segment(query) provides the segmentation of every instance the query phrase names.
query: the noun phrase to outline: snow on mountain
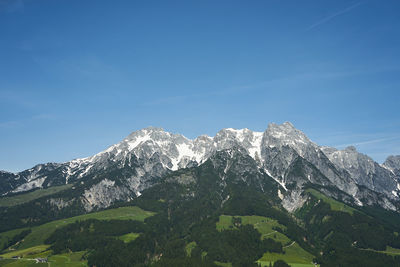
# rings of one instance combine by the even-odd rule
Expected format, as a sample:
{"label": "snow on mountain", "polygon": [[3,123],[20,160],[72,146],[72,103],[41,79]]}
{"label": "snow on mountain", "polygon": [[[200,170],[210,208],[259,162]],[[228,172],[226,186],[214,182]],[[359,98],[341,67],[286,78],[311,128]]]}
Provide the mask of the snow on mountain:
{"label": "snow on mountain", "polygon": [[[133,132],[120,142],[95,155],[85,158],[76,159],[68,162],[41,164],[22,172],[16,174],[0,172],[0,194],[30,190],[34,188],[73,183],[79,180],[96,180],[96,183],[89,183],[82,198],[87,210],[97,207],[107,206],[111,203],[109,199],[128,200],[134,195],[140,195],[141,191],[151,186],[166,173],[187,167],[198,166],[214,155],[218,151],[239,147],[241,152],[249,154],[261,169],[275,180],[288,192],[287,185],[301,189],[302,185],[309,182],[324,186],[334,186],[352,196],[357,198],[361,193],[359,186],[365,186],[370,189],[388,195],[392,198],[398,198],[400,192],[394,172],[399,164],[398,158],[391,158],[381,166],[368,157],[359,153],[351,148],[342,151],[333,148],[321,147],[314,143],[302,132],[297,129],[289,121],[279,125],[270,123],[265,132],[255,132],[248,129],[236,129],[228,128],[220,130],[214,137],[203,135],[193,139],[189,139],[182,135],[166,132],[161,128],[149,127]],[[300,163],[302,171],[296,171]],[[119,178],[114,175],[116,170],[119,174]],[[363,196],[369,195],[363,190]]]}
{"label": "snow on mountain", "polygon": [[340,169],[346,170],[348,172],[358,185],[364,186],[377,192],[383,193],[390,196],[392,193],[396,198],[398,194],[398,184],[393,173],[380,165],[368,156],[358,152],[354,146],[350,146],[342,150],[326,147],[321,148],[331,161]]}
{"label": "snow on mountain", "polygon": [[388,157],[382,165],[382,167],[383,167],[389,170],[395,175],[399,177],[400,177],[400,155],[395,156],[393,155],[392,155]]}
{"label": "snow on mountain", "polygon": [[161,162],[164,168],[171,170],[175,170],[186,167],[190,163],[200,164],[209,158],[216,151],[230,148],[235,145],[241,146],[247,150],[249,154],[253,157],[260,154],[260,146],[263,133],[259,132],[254,132],[247,129],[236,130],[230,128],[219,131],[214,138],[209,137],[205,135],[200,136],[193,140],[189,139],[182,135],[169,133],[160,128],[149,127],[132,133],[121,142],[93,156],[87,158],[77,159],[69,162],[69,175],[76,174],[81,167],[85,167],[85,172],[80,172],[80,175],[89,173],[93,163],[100,161],[105,157],[112,161],[117,161],[127,157],[128,155],[132,154],[139,158],[149,158],[155,153],[165,156]]}
{"label": "snow on mountain", "polygon": [[[262,146],[262,158],[264,166],[268,169],[271,174],[279,179],[280,182],[287,183],[287,170],[296,160],[299,157],[303,158],[317,167],[322,174],[328,178],[331,183],[335,185],[340,189],[351,195],[355,195],[357,191],[357,187],[355,183],[347,173],[341,172],[335,168],[335,167],[324,154],[319,146],[313,142],[302,132],[297,129],[289,122],[286,122],[280,125],[274,124],[270,124],[264,134]],[[311,180],[311,172],[309,176]]]}

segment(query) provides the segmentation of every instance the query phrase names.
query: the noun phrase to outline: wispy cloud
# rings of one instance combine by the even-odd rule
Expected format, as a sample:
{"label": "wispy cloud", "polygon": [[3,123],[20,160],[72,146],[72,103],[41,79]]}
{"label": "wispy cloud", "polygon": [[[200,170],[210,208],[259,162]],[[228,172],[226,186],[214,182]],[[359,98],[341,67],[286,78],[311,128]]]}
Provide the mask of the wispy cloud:
{"label": "wispy cloud", "polygon": [[357,7],[361,5],[361,1],[356,3],[349,6],[344,9],[332,14],[327,16],[316,22],[307,28],[306,27],[305,31],[309,31],[326,23],[339,16],[349,12]]}
{"label": "wispy cloud", "polygon": [[[325,65],[323,62],[319,64],[308,65],[300,72],[289,73],[282,76],[247,84],[245,84],[234,86],[227,86],[224,88],[208,88],[204,91],[199,89],[200,93],[192,93],[185,94],[184,92],[176,95],[156,97],[151,96],[151,99],[148,100],[141,103],[142,106],[149,106],[172,105],[197,101],[209,101],[210,98],[218,98],[223,97],[226,101],[226,97],[237,95],[260,92],[267,89],[271,91],[280,91],[285,90],[289,91],[298,90],[292,88],[297,88],[302,84],[304,92],[308,90],[307,87],[310,82],[314,83],[317,81],[330,81],[348,79],[346,78],[360,77],[368,75],[380,74],[390,72],[400,72],[400,66],[376,66],[367,68],[364,66],[353,66],[346,68],[348,69],[341,70],[336,66]],[[320,93],[324,89],[319,89]]]}
{"label": "wispy cloud", "polygon": [[[314,140],[319,144],[325,146],[334,147],[338,149],[343,149],[349,146],[355,146],[358,151],[369,156],[381,164],[389,155],[400,155],[400,135],[397,127],[396,131],[392,129],[390,132],[374,132],[364,133],[344,131],[326,134],[324,133],[318,132],[317,136],[319,136],[318,140]],[[382,124],[381,126],[386,130],[390,130]]]}
{"label": "wispy cloud", "polygon": [[266,89],[277,90],[281,90],[285,88],[292,90],[293,85],[298,85],[302,83],[306,83],[310,81],[323,80],[341,79],[349,77],[366,75],[389,71],[399,71],[400,69],[397,67],[390,68],[386,67],[385,68],[367,69],[354,69],[350,71],[309,71],[291,74],[254,83],[228,87],[224,88],[215,88],[212,90],[206,90],[206,92],[183,95],[179,95],[156,98],[143,103],[144,106],[155,106],[162,105],[177,104],[195,99],[197,100],[202,99],[207,99],[211,97],[223,97],[257,91]]}
{"label": "wispy cloud", "polygon": [[344,144],[337,145],[336,147],[341,148],[343,148],[349,146],[361,146],[373,144],[384,143],[386,142],[400,139],[400,138],[398,135],[397,137],[393,137],[381,138],[368,140],[359,142]]}

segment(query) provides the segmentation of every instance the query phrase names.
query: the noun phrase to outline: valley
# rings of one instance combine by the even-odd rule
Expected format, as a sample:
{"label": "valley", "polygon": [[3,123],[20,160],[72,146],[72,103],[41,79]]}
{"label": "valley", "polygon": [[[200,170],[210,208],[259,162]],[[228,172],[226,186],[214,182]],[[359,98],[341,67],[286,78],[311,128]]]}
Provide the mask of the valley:
{"label": "valley", "polygon": [[[121,142],[94,156],[61,164],[40,165],[16,175],[18,184],[10,191],[3,187],[4,196],[0,198],[0,266],[99,266],[269,266],[281,261],[294,267],[331,266],[400,266],[400,227],[399,201],[397,195],[398,178],[392,170],[394,162],[391,157],[390,166],[372,164],[368,158],[351,149],[340,151],[319,147],[289,123],[279,125],[271,124],[264,134],[245,130],[224,129],[213,138],[203,136],[193,140],[152,127],[133,133]],[[361,160],[365,169],[356,172],[328,157],[340,157]],[[367,172],[381,181],[376,186],[366,183],[359,177]],[[33,263],[43,259],[44,263]]]}

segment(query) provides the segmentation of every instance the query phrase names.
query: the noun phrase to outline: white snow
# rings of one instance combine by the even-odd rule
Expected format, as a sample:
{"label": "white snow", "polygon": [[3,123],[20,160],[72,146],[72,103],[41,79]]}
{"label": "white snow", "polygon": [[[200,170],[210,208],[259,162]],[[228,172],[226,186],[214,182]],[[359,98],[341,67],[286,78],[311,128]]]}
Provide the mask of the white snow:
{"label": "white snow", "polygon": [[244,138],[244,134],[246,131],[250,131],[247,129],[238,129],[228,128],[225,130],[232,132],[234,134],[235,138],[239,140],[240,142],[244,142],[243,141],[245,137]]}
{"label": "white snow", "polygon": [[79,177],[83,177],[83,174],[84,176],[87,172],[88,174],[88,172],[93,166],[94,165],[89,165],[85,170],[85,171],[79,174]]}
{"label": "white snow", "polygon": [[184,156],[187,156],[191,158],[195,156],[195,154],[192,149],[192,146],[194,145],[185,144],[187,143],[184,143],[176,145],[177,148],[181,159],[183,155]]}
{"label": "white snow", "polygon": [[252,147],[251,146],[248,150],[250,155],[253,159],[256,159],[256,154],[261,160],[261,149],[263,134],[262,132],[253,132],[253,139],[251,143]]}
{"label": "white snow", "polygon": [[395,174],[392,168],[389,167],[384,164],[380,164],[380,166],[386,169],[392,173],[394,176]]}
{"label": "white snow", "polygon": [[354,197],[355,200],[357,205],[359,206],[363,206],[363,203],[356,197]]}
{"label": "white snow", "polygon": [[281,192],[279,188],[278,191],[278,196],[282,201],[284,198],[284,196]]}
{"label": "white snow", "polygon": [[12,191],[13,193],[27,191],[35,188],[42,187],[42,186],[44,182],[47,177],[43,177],[35,180],[33,180],[18,187]]}
{"label": "white snow", "polygon": [[131,152],[134,148],[135,148],[142,143],[146,142],[146,141],[151,139],[150,136],[151,135],[145,134],[144,136],[140,136],[138,137],[133,141],[128,142],[128,147]]}
{"label": "white snow", "polygon": [[277,182],[285,189],[286,192],[287,190],[287,189],[284,183],[279,180],[279,179],[275,177],[265,168],[264,167],[265,172]]}
{"label": "white snow", "polygon": [[[186,143],[175,144],[178,151],[178,157],[174,158],[171,159],[173,166],[170,170],[176,170],[180,167],[178,165],[184,157],[186,157],[190,159],[188,160],[193,160],[199,163],[201,162],[204,156],[204,150],[203,153],[196,153],[194,152],[194,148],[193,141],[188,139],[187,138],[188,142]],[[170,142],[169,142],[169,144],[174,144]]]}

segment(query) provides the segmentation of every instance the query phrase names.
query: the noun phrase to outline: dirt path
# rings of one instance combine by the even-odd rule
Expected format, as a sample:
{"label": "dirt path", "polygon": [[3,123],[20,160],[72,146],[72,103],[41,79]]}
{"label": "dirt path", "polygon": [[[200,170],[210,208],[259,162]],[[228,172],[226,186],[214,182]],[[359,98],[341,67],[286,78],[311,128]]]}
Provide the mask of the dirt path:
{"label": "dirt path", "polygon": [[287,248],[295,244],[295,241],[292,242],[292,243],[288,245],[283,247],[283,248]]}
{"label": "dirt path", "polygon": [[276,230],[274,231],[263,235],[265,236],[273,234],[277,232]]}

